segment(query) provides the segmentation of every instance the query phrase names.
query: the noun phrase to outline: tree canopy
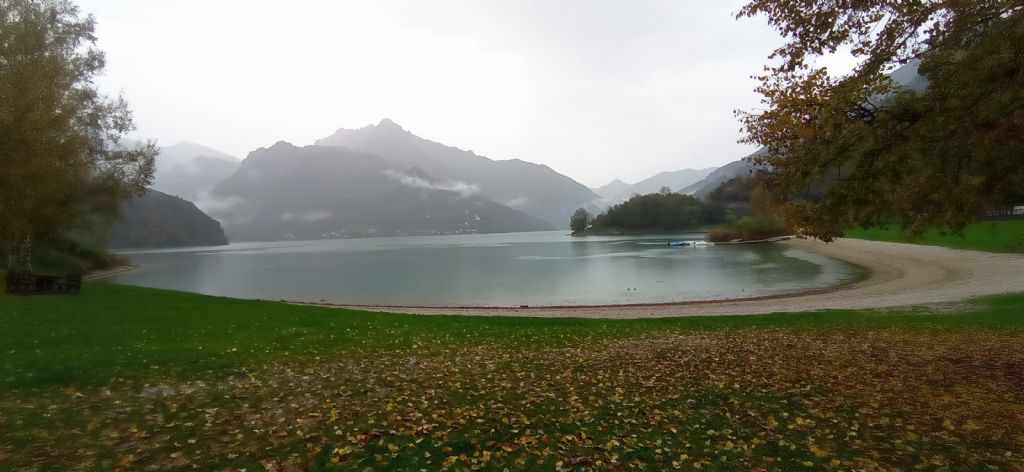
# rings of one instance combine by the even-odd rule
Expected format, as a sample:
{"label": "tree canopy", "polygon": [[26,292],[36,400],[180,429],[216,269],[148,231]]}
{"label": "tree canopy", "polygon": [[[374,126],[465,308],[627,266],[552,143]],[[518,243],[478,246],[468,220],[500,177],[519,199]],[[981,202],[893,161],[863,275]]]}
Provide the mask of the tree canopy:
{"label": "tree canopy", "polygon": [[[763,97],[764,111],[739,113],[750,142],[766,146],[767,152],[752,158],[771,170],[771,189],[780,198],[792,200],[788,211],[791,222],[807,234],[827,239],[840,235],[843,228],[899,221],[914,234],[933,227],[958,230],[983,216],[985,209],[1020,202],[1024,197],[1024,47],[1024,0],[919,0],[907,1],[753,0],[740,11],[738,17],[764,16],[787,40],[773,55],[757,90]],[[860,63],[847,75],[835,76],[816,63],[819,58],[847,49]],[[899,86],[886,74],[907,63],[927,79],[927,88],[917,91]],[[807,192],[809,187],[826,183],[825,192]],[[809,193],[817,194],[815,198],[800,198]]]}
{"label": "tree canopy", "polygon": [[593,229],[600,231],[616,230],[641,231],[674,230],[698,227],[707,224],[724,222],[726,210],[715,202],[703,202],[691,196],[674,193],[654,193],[645,195],[635,195],[625,202],[613,206],[593,219]]}
{"label": "tree canopy", "polygon": [[94,18],[82,15],[74,4],[63,0],[0,0],[0,216],[0,250],[7,250],[10,268],[30,269],[32,237],[55,236],[110,220],[117,212],[119,203],[126,198],[142,194],[152,177],[156,147],[152,142],[130,147],[120,144],[121,136],[134,129],[131,112],[123,98],[108,98],[98,91],[92,80],[104,69],[104,54],[95,47]]}
{"label": "tree canopy", "polygon": [[570,228],[573,233],[580,233],[585,231],[591,220],[591,215],[585,208],[578,208],[570,218]]}

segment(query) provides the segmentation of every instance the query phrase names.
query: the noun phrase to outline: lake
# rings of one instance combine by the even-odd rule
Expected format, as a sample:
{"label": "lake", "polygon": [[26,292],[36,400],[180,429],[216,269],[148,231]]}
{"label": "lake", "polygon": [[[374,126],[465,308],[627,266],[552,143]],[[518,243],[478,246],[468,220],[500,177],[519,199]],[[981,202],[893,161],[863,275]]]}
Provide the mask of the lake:
{"label": "lake", "polygon": [[765,296],[825,288],[856,279],[863,274],[858,267],[783,244],[769,244],[668,248],[667,241],[704,239],[704,233],[646,236],[570,237],[564,232],[427,236],[280,242],[242,243],[213,247],[119,251],[140,268],[108,279],[112,282],[241,298],[381,305],[448,306],[491,306],[655,303]]}

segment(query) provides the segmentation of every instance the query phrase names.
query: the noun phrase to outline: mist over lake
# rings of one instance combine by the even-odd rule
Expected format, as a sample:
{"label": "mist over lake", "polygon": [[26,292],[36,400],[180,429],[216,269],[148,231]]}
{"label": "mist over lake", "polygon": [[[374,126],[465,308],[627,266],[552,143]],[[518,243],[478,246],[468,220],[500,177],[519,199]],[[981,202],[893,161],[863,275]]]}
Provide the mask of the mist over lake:
{"label": "mist over lake", "polygon": [[375,305],[460,306],[575,305],[649,303],[765,296],[825,288],[856,279],[860,274],[858,267],[799,249],[777,244],[668,248],[667,241],[705,238],[703,233],[650,236],[571,237],[560,231],[546,232],[381,238],[232,244],[218,247],[123,251],[140,269],[111,278],[113,282],[234,297]]}

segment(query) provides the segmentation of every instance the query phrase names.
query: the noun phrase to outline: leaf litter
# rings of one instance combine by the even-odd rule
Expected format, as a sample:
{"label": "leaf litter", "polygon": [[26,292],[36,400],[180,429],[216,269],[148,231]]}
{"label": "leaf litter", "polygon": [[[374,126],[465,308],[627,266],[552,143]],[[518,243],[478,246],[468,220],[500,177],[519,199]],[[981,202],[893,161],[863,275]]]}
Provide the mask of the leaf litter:
{"label": "leaf litter", "polygon": [[43,389],[0,396],[0,465],[2,470],[203,470],[292,472],[310,470],[603,470],[817,470],[1024,470],[1024,342],[1017,332],[978,331],[741,329],[682,333],[656,332],[623,338],[574,338],[558,345],[475,343],[451,343],[443,337],[422,336],[409,347],[369,350],[324,348],[321,354],[185,380],[161,379],[158,375],[138,380],[114,379],[100,389]]}

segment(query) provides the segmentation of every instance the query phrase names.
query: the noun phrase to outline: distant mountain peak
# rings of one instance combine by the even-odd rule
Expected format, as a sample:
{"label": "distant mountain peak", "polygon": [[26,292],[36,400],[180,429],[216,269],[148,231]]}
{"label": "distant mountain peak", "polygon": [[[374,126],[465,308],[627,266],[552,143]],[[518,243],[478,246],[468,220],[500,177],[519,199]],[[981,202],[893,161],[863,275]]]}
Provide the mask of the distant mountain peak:
{"label": "distant mountain peak", "polygon": [[390,119],[383,119],[377,124],[353,130],[341,128],[330,136],[317,140],[316,146],[342,147],[379,156],[401,168],[419,168],[441,182],[456,182],[475,186],[483,197],[496,202],[523,201],[516,209],[545,221],[555,227],[565,227],[576,208],[589,205],[598,196],[584,186],[546,166],[518,159],[493,160],[472,152],[425,139],[404,129]]}
{"label": "distant mountain peak", "polygon": [[604,185],[590,189],[592,190],[603,199],[608,200],[614,200],[621,194],[629,190],[632,184],[628,184],[620,179],[617,178]]}
{"label": "distant mountain peak", "polygon": [[279,140],[270,147],[269,149],[286,149],[297,148],[296,146],[288,142],[283,140]]}
{"label": "distant mountain peak", "polygon": [[402,127],[389,118],[384,118],[376,125],[378,128],[391,129],[395,129],[405,131]]}
{"label": "distant mountain peak", "polygon": [[674,171],[662,171],[653,176],[633,184],[628,184],[618,179],[593,190],[604,199],[606,204],[614,204],[627,200],[634,194],[648,194],[657,192],[664,187],[668,187],[672,189],[685,187],[706,177],[713,172],[716,168],[695,169],[691,167]]}
{"label": "distant mountain peak", "polygon": [[219,181],[234,172],[239,164],[239,158],[208,147],[188,141],[184,141],[173,145],[161,147],[157,157],[154,178],[152,185],[155,190],[178,196],[191,201],[197,200],[200,194],[209,190]]}
{"label": "distant mountain peak", "polygon": [[201,156],[233,161],[240,160],[236,157],[218,150],[197,143],[186,141],[182,141],[173,145],[160,147],[160,154],[167,159],[179,162],[184,162],[194,157]]}

